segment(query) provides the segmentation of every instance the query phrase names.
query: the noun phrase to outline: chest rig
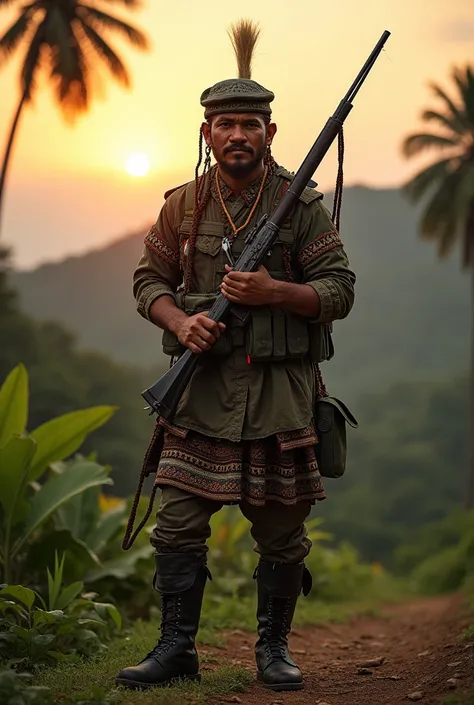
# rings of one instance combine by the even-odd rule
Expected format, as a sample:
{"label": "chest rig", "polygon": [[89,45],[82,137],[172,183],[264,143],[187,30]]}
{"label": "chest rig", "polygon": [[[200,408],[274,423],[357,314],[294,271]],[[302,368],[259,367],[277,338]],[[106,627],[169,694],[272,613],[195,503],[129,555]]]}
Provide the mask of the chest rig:
{"label": "chest rig", "polygon": [[[276,362],[287,359],[309,357],[314,363],[332,358],[333,350],[329,326],[281,309],[265,306],[249,307],[250,314],[244,322],[243,312],[237,306],[230,315],[225,332],[221,334],[209,354],[221,356],[230,354],[236,347],[242,347],[249,360],[256,361]],[[176,292],[176,304],[189,315],[209,310],[219,294],[219,287],[226,273],[225,266],[229,261],[226,244],[229,233],[222,219],[209,220],[206,210],[198,226],[193,257],[193,275],[190,289],[187,293],[181,285]],[[295,237],[290,216],[283,224],[273,247],[263,264],[275,280],[302,282],[302,271],[296,266]],[[186,187],[184,216],[179,229],[180,262],[183,279],[187,264],[188,244],[192,226],[194,206],[195,183],[191,182]],[[281,177],[262,200],[264,212],[271,213],[279,203],[291,181],[292,175],[280,166],[275,174]],[[166,330],[163,334],[163,350],[166,355],[179,356],[185,349],[174,334]],[[245,232],[241,232],[231,243],[231,255],[235,263],[245,247]],[[306,188],[300,198],[303,203],[309,204],[314,200],[322,198],[322,194],[312,188]],[[260,216],[256,214],[248,229],[253,226]]]}

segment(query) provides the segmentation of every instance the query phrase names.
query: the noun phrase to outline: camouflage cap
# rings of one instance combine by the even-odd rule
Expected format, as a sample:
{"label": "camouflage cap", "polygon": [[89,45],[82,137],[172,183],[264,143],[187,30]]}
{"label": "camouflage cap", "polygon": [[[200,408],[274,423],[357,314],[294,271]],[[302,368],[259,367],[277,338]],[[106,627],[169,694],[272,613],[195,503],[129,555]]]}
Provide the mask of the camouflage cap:
{"label": "camouflage cap", "polygon": [[271,112],[270,104],[274,99],[274,93],[253,80],[241,78],[222,80],[204,91],[201,96],[200,102],[205,108],[204,118],[217,114],[235,112],[248,112],[264,114],[270,116]]}

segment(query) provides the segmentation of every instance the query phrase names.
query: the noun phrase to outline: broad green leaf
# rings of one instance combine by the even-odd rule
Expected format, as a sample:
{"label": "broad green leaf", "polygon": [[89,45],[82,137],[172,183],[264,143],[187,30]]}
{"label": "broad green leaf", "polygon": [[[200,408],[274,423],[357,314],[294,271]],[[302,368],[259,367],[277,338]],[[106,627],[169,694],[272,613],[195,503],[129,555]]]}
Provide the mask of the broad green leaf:
{"label": "broad green leaf", "polygon": [[55,660],[55,661],[59,662],[64,661],[69,659],[68,655],[63,654],[59,652],[55,651],[48,650],[46,654]]}
{"label": "broad green leaf", "polygon": [[86,409],[68,413],[51,420],[38,427],[31,435],[36,440],[38,448],[30,469],[29,480],[33,481],[40,477],[49,464],[67,458],[77,451],[91,432],[97,429],[107,422],[118,407],[106,406],[98,406]]}
{"label": "broad green leaf", "polygon": [[96,525],[100,518],[100,507],[99,503],[100,487],[94,487],[77,496],[59,509],[55,519],[57,525],[69,530],[75,538],[85,541],[89,545],[87,538],[88,536],[95,533]]}
{"label": "broad green leaf", "polygon": [[112,619],[118,630],[120,630],[122,625],[122,618],[120,613],[116,607],[112,604],[108,603],[95,603],[95,607],[100,615],[101,608],[107,611],[109,615]]}
{"label": "broad green leaf", "polygon": [[66,552],[66,559],[64,572],[65,580],[69,583],[81,578],[83,573],[101,565],[97,555],[93,552],[82,542],[74,538],[69,531],[51,529],[46,533],[41,532],[40,536],[27,546],[26,563],[29,571],[44,573],[44,565],[53,565],[55,552]]}
{"label": "broad green leaf", "polygon": [[115,534],[119,530],[126,515],[126,506],[125,503],[111,510],[102,516],[98,524],[91,528],[89,535],[85,539],[86,543],[93,551],[98,552],[102,549]]}
{"label": "broad green leaf", "polygon": [[10,629],[10,630],[24,641],[28,643],[31,641],[31,637],[32,635],[30,631],[31,630],[26,629],[26,628],[16,625]]}
{"label": "broad green leaf", "polygon": [[112,577],[120,581],[125,579],[134,574],[136,570],[136,565],[139,560],[152,558],[153,550],[151,546],[147,545],[142,547],[128,552],[116,559],[109,560],[102,565],[88,572],[84,577],[84,582],[89,585],[102,579]]}
{"label": "broad green leaf", "polygon": [[49,646],[53,642],[56,637],[54,634],[37,634],[33,635],[31,640],[33,644],[44,647]]}
{"label": "broad green leaf", "polygon": [[107,623],[102,620],[90,618],[80,618],[76,620],[78,621],[77,622],[80,626],[89,625],[93,625],[102,626],[107,625],[105,624]]}
{"label": "broad green leaf", "polygon": [[20,364],[9,374],[0,389],[0,448],[5,445],[12,436],[24,434],[28,415],[28,376],[24,366]]}
{"label": "broad green leaf", "polygon": [[35,530],[63,504],[78,494],[93,486],[105,484],[114,484],[108,476],[108,470],[93,462],[80,461],[71,464],[63,474],[51,477],[36,494],[31,500],[31,510],[26,523],[22,537],[14,546],[13,551],[15,555]]}
{"label": "broad green leaf", "polygon": [[64,589],[59,596],[55,604],[55,607],[60,610],[64,609],[83,591],[84,587],[83,582],[78,581],[71,584]]}
{"label": "broad green leaf", "polygon": [[30,466],[31,461],[35,453],[36,445],[34,441],[28,437],[13,437],[9,441],[3,448],[0,448],[0,502],[3,507],[5,515],[4,523],[11,526],[19,498],[24,503],[24,498],[21,491],[26,487],[26,480]]}
{"label": "broad green leaf", "polygon": [[33,623],[34,627],[38,627],[47,624],[51,624],[55,623],[59,620],[64,618],[64,613],[58,610],[54,611],[45,611],[40,609],[36,609],[33,614]]}
{"label": "broad green leaf", "polygon": [[22,603],[31,611],[35,600],[35,594],[32,590],[21,585],[9,585],[0,590],[0,597],[11,598]]}

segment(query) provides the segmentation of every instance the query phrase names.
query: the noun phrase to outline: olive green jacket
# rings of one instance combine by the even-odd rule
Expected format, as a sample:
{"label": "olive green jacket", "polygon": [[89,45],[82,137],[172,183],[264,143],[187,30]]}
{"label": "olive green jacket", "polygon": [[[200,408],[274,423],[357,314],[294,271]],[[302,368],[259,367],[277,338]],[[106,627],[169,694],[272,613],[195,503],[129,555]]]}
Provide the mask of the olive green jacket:
{"label": "olive green jacket", "polygon": [[[225,355],[204,354],[196,371],[181,400],[174,418],[174,424],[183,430],[192,429],[205,435],[236,441],[266,437],[275,434],[304,428],[311,422],[316,388],[314,365],[308,357],[268,362],[249,360],[245,339],[239,337],[237,324],[231,352]],[[272,277],[283,280],[288,277],[284,264],[284,251],[290,257],[293,282],[309,284],[318,293],[321,304],[320,317],[312,323],[329,324],[348,315],[354,302],[355,275],[351,269],[343,245],[318,192],[311,188],[306,188],[288,220],[282,225],[277,242],[265,264]],[[163,294],[176,299],[182,282],[192,218],[189,200],[189,186],[185,185],[173,191],[166,201],[155,224],[146,236],[144,250],[134,274],[133,289],[139,313],[148,320],[152,303]],[[216,294],[224,276],[227,259],[222,248],[222,237],[232,234],[213,183],[210,197],[199,225],[193,260],[192,294]],[[279,166],[272,179],[267,182],[249,227],[253,226],[264,213],[271,213],[286,189],[292,176]],[[238,197],[220,180],[220,186],[227,208],[236,226],[243,224],[248,216],[259,185],[259,179]],[[232,245],[235,260],[244,246],[245,231],[240,232]],[[188,314],[200,310],[186,307]]]}

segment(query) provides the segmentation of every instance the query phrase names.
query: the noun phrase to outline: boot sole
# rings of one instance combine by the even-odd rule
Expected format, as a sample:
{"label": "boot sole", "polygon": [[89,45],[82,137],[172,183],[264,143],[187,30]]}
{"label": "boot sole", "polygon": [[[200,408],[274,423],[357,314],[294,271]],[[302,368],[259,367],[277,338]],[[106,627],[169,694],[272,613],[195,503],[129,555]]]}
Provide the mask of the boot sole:
{"label": "boot sole", "polygon": [[259,670],[257,673],[257,681],[261,682],[265,688],[276,692],[281,691],[293,691],[300,690],[304,688],[304,682],[296,683],[284,683],[268,684],[264,682],[263,675]]}
{"label": "boot sole", "polygon": [[189,681],[193,681],[199,683],[201,682],[201,674],[192,674],[179,677],[176,677],[160,683],[150,683],[118,678],[115,679],[116,686],[122,686],[129,689],[137,690],[168,687],[179,684],[180,682]]}

